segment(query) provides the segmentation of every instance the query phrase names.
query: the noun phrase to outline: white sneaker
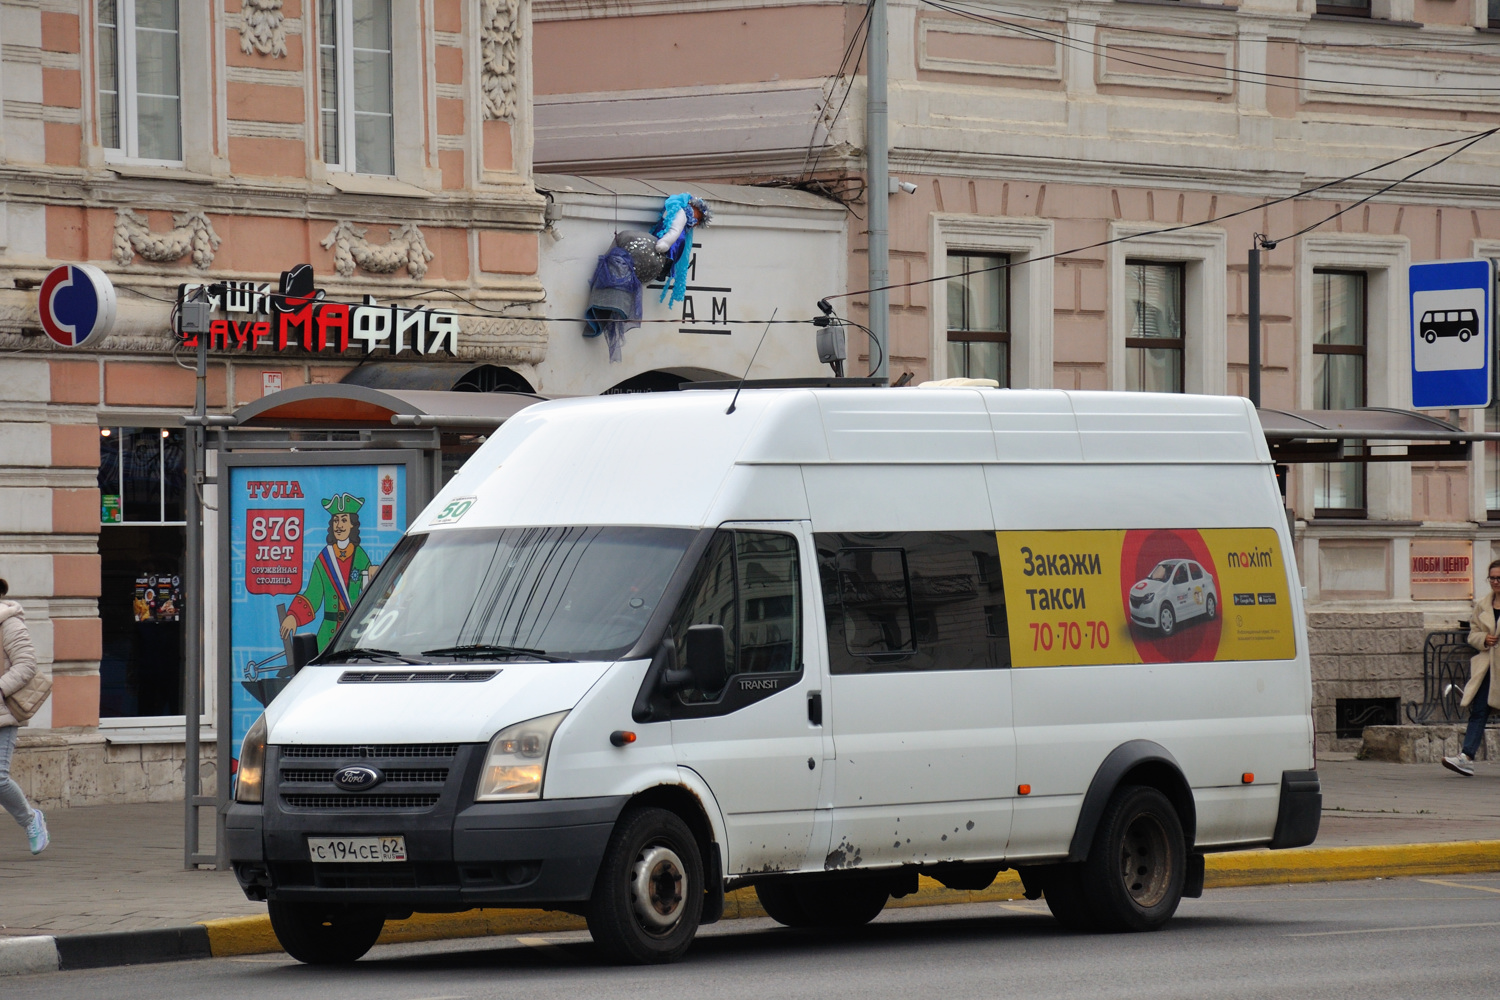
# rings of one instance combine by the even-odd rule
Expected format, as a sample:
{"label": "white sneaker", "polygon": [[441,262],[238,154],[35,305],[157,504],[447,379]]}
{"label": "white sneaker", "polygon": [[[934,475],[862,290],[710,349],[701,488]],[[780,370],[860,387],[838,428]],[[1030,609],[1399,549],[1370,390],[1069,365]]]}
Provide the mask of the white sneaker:
{"label": "white sneaker", "polygon": [[1443,757],[1442,762],[1443,766],[1463,776],[1474,776],[1474,771],[1472,766],[1473,762],[1467,754],[1461,753],[1457,756]]}
{"label": "white sneaker", "polygon": [[33,818],[27,829],[30,853],[34,855],[41,853],[49,845],[50,839],[43,813],[38,809],[33,809]]}

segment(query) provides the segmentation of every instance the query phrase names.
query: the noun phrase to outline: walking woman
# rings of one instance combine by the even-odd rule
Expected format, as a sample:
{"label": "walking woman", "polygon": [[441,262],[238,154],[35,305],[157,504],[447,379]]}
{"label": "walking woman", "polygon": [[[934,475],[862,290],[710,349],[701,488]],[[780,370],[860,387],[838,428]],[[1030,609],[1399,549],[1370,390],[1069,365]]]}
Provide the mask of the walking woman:
{"label": "walking woman", "polygon": [[1455,757],[1444,757],[1442,762],[1445,767],[1463,776],[1473,776],[1473,761],[1484,738],[1485,728],[1491,709],[1500,709],[1500,685],[1491,684],[1500,636],[1497,630],[1497,616],[1500,612],[1500,559],[1489,564],[1487,576],[1492,592],[1479,599],[1473,607],[1468,643],[1479,651],[1471,660],[1471,677],[1464,689],[1460,707],[1469,709],[1469,720],[1461,753]]}
{"label": "walking woman", "polygon": [[[8,592],[8,583],[0,578],[0,696],[10,697],[30,681],[36,671],[35,653],[21,606],[15,602],[3,600]],[[39,854],[48,846],[49,838],[43,813],[29,805],[21,789],[10,777],[10,764],[17,741],[18,721],[11,713],[4,699],[0,697],[0,804],[27,832],[31,854]]]}

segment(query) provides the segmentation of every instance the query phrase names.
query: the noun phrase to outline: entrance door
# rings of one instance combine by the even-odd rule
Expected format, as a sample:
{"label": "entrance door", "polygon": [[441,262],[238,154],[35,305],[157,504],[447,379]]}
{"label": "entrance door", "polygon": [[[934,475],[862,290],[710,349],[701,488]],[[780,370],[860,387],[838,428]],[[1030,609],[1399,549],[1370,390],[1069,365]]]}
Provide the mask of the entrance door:
{"label": "entrance door", "polygon": [[760,523],[720,528],[695,572],[670,630],[680,650],[690,625],[721,624],[726,631],[729,681],[721,692],[684,691],[671,698],[672,732],[678,765],[699,773],[714,794],[727,826],[725,873],[800,870],[815,856],[820,866],[826,847],[826,822],[822,844],[812,844],[820,789],[827,764],[819,711],[823,668],[817,642],[807,642],[807,624],[817,619],[805,581],[813,570],[809,530],[800,523]]}
{"label": "entrance door", "polygon": [[1009,836],[1016,777],[1007,620],[995,533],[983,531],[817,535],[830,661],[830,720],[837,757],[837,783],[833,801],[831,861],[869,865],[1004,857]]}

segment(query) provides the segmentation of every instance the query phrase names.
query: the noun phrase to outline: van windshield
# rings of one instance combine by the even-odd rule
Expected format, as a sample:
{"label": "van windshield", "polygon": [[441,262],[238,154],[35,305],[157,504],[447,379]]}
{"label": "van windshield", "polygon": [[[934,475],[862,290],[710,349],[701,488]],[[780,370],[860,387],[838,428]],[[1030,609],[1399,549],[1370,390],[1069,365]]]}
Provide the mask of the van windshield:
{"label": "van windshield", "polygon": [[637,642],[696,532],[691,530],[648,527],[531,527],[523,528],[453,529],[407,536],[397,547],[319,662],[390,659],[424,662],[470,659],[603,660],[619,658]]}

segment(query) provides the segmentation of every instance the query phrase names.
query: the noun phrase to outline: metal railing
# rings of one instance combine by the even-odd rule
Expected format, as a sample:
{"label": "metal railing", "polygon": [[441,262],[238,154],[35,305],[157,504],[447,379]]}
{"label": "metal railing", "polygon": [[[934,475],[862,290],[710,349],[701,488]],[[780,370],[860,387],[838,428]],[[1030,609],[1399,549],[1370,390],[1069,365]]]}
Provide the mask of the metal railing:
{"label": "metal railing", "polygon": [[[1467,642],[1468,632],[1466,628],[1434,632],[1427,635],[1423,651],[1423,698],[1421,702],[1410,702],[1405,705],[1406,719],[1413,724],[1454,723],[1467,721],[1468,711],[1459,707],[1464,688],[1470,677],[1470,660],[1476,652]],[[1495,723],[1500,713],[1494,713],[1490,720]]]}

